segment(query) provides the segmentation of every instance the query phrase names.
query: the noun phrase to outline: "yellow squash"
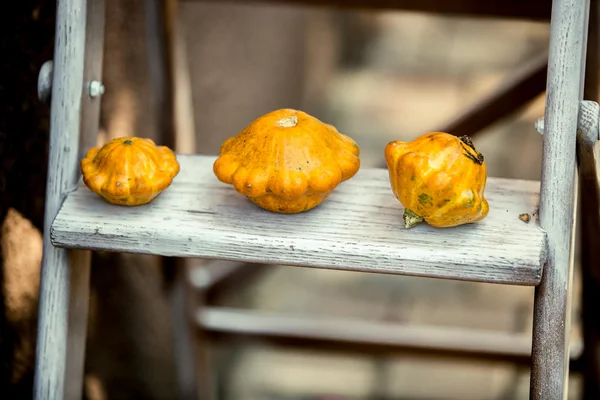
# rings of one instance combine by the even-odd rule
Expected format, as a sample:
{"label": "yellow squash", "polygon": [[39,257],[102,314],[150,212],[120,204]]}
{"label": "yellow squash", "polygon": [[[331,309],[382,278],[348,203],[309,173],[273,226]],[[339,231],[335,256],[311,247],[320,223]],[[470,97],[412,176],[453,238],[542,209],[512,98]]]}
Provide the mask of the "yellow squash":
{"label": "yellow squash", "polygon": [[237,135],[226,140],[222,145],[219,158],[214,163],[213,170],[217,178],[222,182],[233,185],[235,190],[263,209],[281,213],[298,213],[314,208],[327,198],[339,184],[355,175],[360,166],[358,145],[350,138],[338,132],[336,128],[317,119],[301,111],[290,109],[280,109],[259,117]]}
{"label": "yellow squash", "polygon": [[489,206],[484,196],[487,174],[483,155],[476,150],[471,139],[465,136],[459,138],[450,134],[441,132],[429,132],[410,142],[395,141],[388,143],[385,149],[385,156],[389,172],[390,181],[393,192],[405,208],[404,221],[407,229],[424,220],[433,227],[451,227],[480,221],[488,214]]}
{"label": "yellow squash", "polygon": [[83,180],[87,187],[111,204],[130,206],[135,206],[148,203],[169,186],[181,168],[174,153],[167,146],[157,146],[151,139],[132,137],[122,137],[110,141],[100,148],[96,147],[89,150],[81,163],[81,169],[83,176]]}

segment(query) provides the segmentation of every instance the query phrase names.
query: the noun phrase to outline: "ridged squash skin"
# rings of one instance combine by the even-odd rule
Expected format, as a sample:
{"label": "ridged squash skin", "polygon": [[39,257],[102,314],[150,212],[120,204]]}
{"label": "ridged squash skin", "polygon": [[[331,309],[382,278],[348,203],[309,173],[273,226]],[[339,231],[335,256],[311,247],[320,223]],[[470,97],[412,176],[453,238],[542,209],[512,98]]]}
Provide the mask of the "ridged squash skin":
{"label": "ridged squash skin", "polygon": [[136,206],[149,203],[172,183],[173,179],[179,172],[180,166],[173,151],[165,146],[157,146],[152,139],[133,137],[123,137],[111,140],[101,147],[95,147],[89,150],[81,162],[81,170],[85,185],[109,203],[117,205],[130,206]]}
{"label": "ridged squash skin", "polygon": [[235,190],[263,209],[279,213],[299,213],[312,209],[324,201],[340,183],[353,177],[360,168],[359,147],[351,138],[338,132],[336,128],[317,119],[304,112],[291,109],[280,109],[261,116],[255,120],[237,135],[228,139],[222,144],[220,155],[213,165],[213,172],[221,182],[233,185]]}
{"label": "ridged squash skin", "polygon": [[389,172],[389,177],[393,193],[405,208],[404,221],[407,229],[423,220],[433,227],[444,228],[477,222],[486,217],[489,211],[489,205],[484,196],[487,174],[486,166],[483,155],[476,150],[471,139],[465,136],[460,138],[444,132],[429,132],[409,142],[391,141],[385,148],[385,157]]}

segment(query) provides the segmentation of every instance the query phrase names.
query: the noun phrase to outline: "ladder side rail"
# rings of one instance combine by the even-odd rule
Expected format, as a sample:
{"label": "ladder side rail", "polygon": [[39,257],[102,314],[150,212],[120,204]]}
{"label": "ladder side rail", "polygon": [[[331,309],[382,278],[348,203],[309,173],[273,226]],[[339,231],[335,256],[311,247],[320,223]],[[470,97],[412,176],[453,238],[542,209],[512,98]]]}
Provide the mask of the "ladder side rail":
{"label": "ladder side rail", "polygon": [[[87,1],[69,0],[57,0],[55,43],[52,77],[48,170],[43,237],[43,247],[38,316],[38,329],[33,396],[35,400],[63,400],[67,391],[67,358],[71,357],[76,366],[82,366],[83,349],[69,349],[73,344],[69,342],[69,326],[74,332],[84,330],[87,319],[87,299],[89,280],[89,252],[75,252],[55,247],[51,243],[51,225],[68,193],[75,189],[79,178],[79,159],[83,145],[91,141],[79,138],[83,120],[83,98],[87,89],[84,83],[87,13]],[[83,376],[80,370],[77,385],[81,389]],[[72,289],[80,296],[71,296],[71,282],[77,286]],[[84,346],[85,338],[79,338],[77,346]],[[77,311],[79,315],[70,314],[70,307]],[[74,266],[83,267],[72,274]]]}
{"label": "ladder side rail", "polygon": [[571,317],[571,290],[573,266],[573,251],[576,174],[576,137],[579,107],[582,93],[589,8],[589,0],[553,0],[552,10],[544,131],[539,223],[547,233],[548,247],[548,256],[541,283],[535,289],[530,396],[532,400],[564,399],[566,395],[568,386],[568,366]]}

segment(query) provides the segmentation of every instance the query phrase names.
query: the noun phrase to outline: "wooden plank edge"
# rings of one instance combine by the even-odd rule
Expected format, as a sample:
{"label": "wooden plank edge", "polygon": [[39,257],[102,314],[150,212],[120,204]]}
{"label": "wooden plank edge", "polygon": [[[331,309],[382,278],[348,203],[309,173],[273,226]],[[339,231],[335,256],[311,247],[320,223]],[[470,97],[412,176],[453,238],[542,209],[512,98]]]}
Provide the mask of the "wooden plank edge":
{"label": "wooden plank edge", "polygon": [[[60,210],[57,217],[53,222],[50,231],[51,242],[55,247],[77,249],[89,249],[97,251],[108,251],[136,254],[149,254],[172,257],[199,258],[209,261],[218,261],[250,263],[256,264],[283,265],[324,269],[343,270],[372,273],[384,273],[394,275],[400,275],[479,282],[528,286],[537,286],[542,278],[542,269],[548,257],[548,241],[546,233],[543,229],[538,227],[543,234],[539,245],[540,251],[536,267],[531,265],[525,266],[505,267],[501,274],[497,275],[492,279],[487,273],[474,273],[467,276],[457,276],[453,273],[423,274],[420,267],[411,267],[393,271],[389,270],[381,271],[370,268],[319,265],[309,266],[289,260],[284,262],[279,260],[266,261],[263,259],[253,258],[235,259],[204,254],[189,254],[183,255],[175,251],[171,252],[159,251],[148,251],[133,249],[125,245],[115,246],[108,250],[104,244],[108,240],[110,235],[105,235],[101,238],[94,239],[91,244],[87,242],[83,243],[70,236],[81,237],[82,232],[55,227],[57,220],[60,215]],[[463,264],[448,264],[444,271],[452,271],[456,268],[461,268]],[[182,157],[215,157],[217,156],[193,155],[182,155]],[[87,190],[81,181],[77,190]],[[510,179],[496,178],[500,181],[507,181]],[[539,224],[536,218],[531,223]],[[495,271],[501,271],[497,267]],[[482,268],[483,272],[488,271]]]}
{"label": "wooden plank edge", "polygon": [[[101,238],[94,242],[83,242],[70,239],[70,233],[79,236],[80,233],[59,231],[53,225],[51,229],[51,241],[54,246],[59,248],[80,249],[89,249],[95,251],[106,251],[136,254],[148,254],[173,257],[192,258],[200,258],[208,260],[219,260],[235,262],[239,261],[248,263],[274,265],[283,265],[299,267],[336,270],[409,276],[477,282],[525,286],[537,286],[542,278],[542,266],[535,268],[531,266],[519,266],[495,269],[496,273],[492,279],[483,267],[481,272],[470,272],[466,275],[456,275],[453,271],[463,265],[457,264],[448,264],[442,273],[423,273],[423,269],[418,267],[405,267],[401,270],[380,270],[356,266],[308,265],[300,261],[295,262],[290,260],[266,260],[253,257],[234,259],[221,256],[212,256],[205,254],[182,254],[175,251],[147,251],[132,249],[124,245],[112,246],[110,250],[101,244],[110,239]],[[542,250],[540,256],[540,260],[544,259],[544,246],[540,246]]]}

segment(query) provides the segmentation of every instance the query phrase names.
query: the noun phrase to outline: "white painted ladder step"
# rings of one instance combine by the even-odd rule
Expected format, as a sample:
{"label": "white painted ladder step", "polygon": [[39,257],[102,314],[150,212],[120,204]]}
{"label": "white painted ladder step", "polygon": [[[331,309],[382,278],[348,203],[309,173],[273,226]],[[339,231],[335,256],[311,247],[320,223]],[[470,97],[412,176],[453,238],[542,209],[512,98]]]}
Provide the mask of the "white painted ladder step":
{"label": "white painted ladder step", "polygon": [[[354,178],[341,184],[329,198],[317,208],[301,214],[283,215],[262,210],[237,193],[231,186],[219,182],[211,171],[215,156],[179,155],[181,170],[171,186],[148,205],[137,207],[111,206],[80,183],[77,189],[69,194],[52,225],[51,238],[53,245],[60,247],[277,264],[442,278],[523,285],[538,285],[546,258],[546,235],[537,222],[539,182],[493,178],[489,178],[485,193],[490,205],[490,213],[483,221],[454,228],[438,229],[422,224],[408,230],[404,229],[402,221],[403,208],[391,192],[387,169],[362,168]],[[531,215],[531,221],[527,224],[518,217],[525,212]]]}

